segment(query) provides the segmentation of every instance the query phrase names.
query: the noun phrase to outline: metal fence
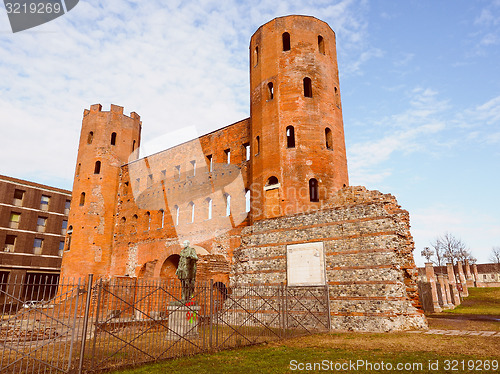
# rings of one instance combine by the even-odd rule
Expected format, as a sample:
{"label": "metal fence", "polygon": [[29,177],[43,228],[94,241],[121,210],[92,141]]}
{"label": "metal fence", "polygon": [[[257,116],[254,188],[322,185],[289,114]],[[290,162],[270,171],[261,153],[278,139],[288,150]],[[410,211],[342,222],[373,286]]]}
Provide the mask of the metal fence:
{"label": "metal fence", "polygon": [[90,275],[88,279],[68,282],[21,279],[11,279],[0,282],[0,305],[3,309],[0,324],[0,373],[76,373],[108,370],[171,358],[255,344],[328,330],[330,325],[327,287],[297,287],[257,285],[239,285],[228,288],[225,284],[209,282],[197,284],[191,302],[180,302],[181,288],[179,280],[145,280],[125,277],[94,281]]}

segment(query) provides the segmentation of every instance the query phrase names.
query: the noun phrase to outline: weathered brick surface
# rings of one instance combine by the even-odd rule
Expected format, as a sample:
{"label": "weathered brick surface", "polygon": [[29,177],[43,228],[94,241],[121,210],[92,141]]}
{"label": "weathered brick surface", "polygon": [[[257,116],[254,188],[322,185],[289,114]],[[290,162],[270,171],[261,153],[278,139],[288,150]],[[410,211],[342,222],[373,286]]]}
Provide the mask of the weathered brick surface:
{"label": "weathered brick surface", "polygon": [[[394,197],[360,187],[349,187],[337,63],[335,34],[326,23],[308,16],[289,16],[275,19],[259,28],[251,38],[250,91],[250,117],[200,137],[147,157],[138,159],[141,125],[138,114],[123,115],[123,108],[113,105],[108,113],[97,104],[84,112],[69,224],[73,229],[71,247],[63,258],[63,275],[81,276],[91,272],[104,277],[121,276],[145,278],[173,278],[183,240],[189,240],[199,253],[198,280],[211,279],[222,282],[276,284],[286,281],[286,245],[322,241],[325,247],[327,280],[332,287],[330,294],[339,307],[368,318],[387,318],[384,313],[398,314],[392,329],[402,328],[404,318],[419,318],[413,257],[408,213],[401,209]],[[357,297],[366,285],[367,300],[339,300],[340,296]],[[290,37],[290,48],[286,47],[283,36],[287,32]],[[109,144],[113,131],[118,135],[116,144]],[[101,172],[95,173],[96,161],[101,161]],[[386,321],[364,327],[388,326]],[[86,193],[84,205],[80,205],[81,192]],[[289,127],[293,126],[293,143]],[[388,298],[382,305],[379,298]]]}

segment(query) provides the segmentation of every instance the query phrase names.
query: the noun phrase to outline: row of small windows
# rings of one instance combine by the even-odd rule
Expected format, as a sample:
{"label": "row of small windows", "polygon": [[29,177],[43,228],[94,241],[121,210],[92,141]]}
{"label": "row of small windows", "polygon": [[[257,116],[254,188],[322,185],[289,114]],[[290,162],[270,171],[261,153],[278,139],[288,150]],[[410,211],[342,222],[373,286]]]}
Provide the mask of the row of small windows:
{"label": "row of small windows", "polygon": [[[303,79],[303,93],[304,97],[313,98],[312,82],[311,78],[307,77],[306,77],[304,78]],[[274,85],[272,82],[268,82],[267,87],[268,88],[267,99],[269,101],[274,99],[275,94],[274,89]],[[336,95],[338,91],[337,87],[334,87],[334,91]]]}
{"label": "row of small windows", "polygon": [[[23,205],[24,200],[26,191],[18,189],[16,189],[15,188],[13,197],[12,204],[16,206],[22,207]],[[40,199],[40,205],[39,209],[41,210],[48,211],[49,209],[49,204],[51,200],[51,197],[47,195],[42,195]],[[69,214],[70,205],[71,201],[70,200],[66,200],[64,214],[67,215]]]}
{"label": "row of small windows", "polygon": [[[113,147],[114,146],[116,145],[117,137],[117,133],[115,132],[114,131],[111,135],[110,139],[110,143]],[[92,144],[94,137],[94,132],[92,131],[90,131],[87,137],[87,144]],[[136,148],[136,140],[133,140],[133,145],[132,150],[133,152]]]}
{"label": "row of small windows", "polygon": [[[209,220],[213,218],[213,201],[210,197],[205,200],[206,211],[206,215],[205,219]],[[224,194],[225,210],[225,216],[228,217],[231,215],[231,197],[228,193]],[[189,214],[189,223],[195,223],[195,203],[191,201],[187,205],[188,210]],[[174,225],[179,225],[180,208],[177,204],[173,208],[173,212],[172,216]],[[246,189],[245,196],[245,211],[248,213],[250,210],[250,191]],[[151,227],[151,214],[148,210],[145,214],[148,224],[147,229],[149,230]],[[163,228],[165,223],[165,213],[163,209],[158,212],[161,214],[161,228]],[[132,217],[133,222],[138,220],[138,215],[134,214]],[[122,216],[121,220],[122,224],[126,223],[126,218]]]}
{"label": "row of small windows", "polygon": [[[293,126],[287,126],[286,129],[286,138],[287,148],[295,148],[296,144],[295,137],[295,131]],[[330,128],[325,128],[325,145],[327,149],[332,150],[333,150],[333,139],[332,132]],[[257,136],[255,145],[256,147],[256,155],[259,154],[260,150],[260,138],[261,137]]]}
{"label": "row of small windows", "polygon": [[[10,217],[9,224],[9,228],[15,229],[19,229],[19,228],[21,221],[21,213],[15,212],[11,212]],[[38,216],[37,218],[36,227],[36,231],[42,233],[46,231],[46,229],[48,217]],[[67,226],[68,222],[67,220],[63,220],[62,224],[61,235],[65,235],[66,233]]]}
{"label": "row of small windows", "polygon": [[[282,50],[285,51],[290,51],[291,49],[291,38],[290,33],[286,32],[285,31],[282,35]],[[325,53],[325,41],[323,37],[324,36],[318,35],[317,40],[317,47],[319,52],[324,55]],[[254,66],[257,66],[259,62],[259,48],[257,45],[254,50]]]}
{"label": "row of small windows", "polygon": [[[319,200],[319,185],[317,179],[313,178],[311,178],[308,183],[309,185],[309,193],[310,201],[313,202],[318,202]],[[271,190],[269,189],[279,188],[279,181],[276,176],[272,176],[270,177],[269,177],[265,185],[265,190]]]}
{"label": "row of small windows", "polygon": [[[4,246],[4,252],[8,252],[13,253],[16,251],[17,236],[13,235],[6,235]],[[44,248],[44,239],[39,238],[35,238],[33,242],[33,254],[37,255],[41,255]],[[64,241],[60,241],[58,248],[58,256],[62,256],[63,251],[64,247]],[[48,250],[47,254],[53,253],[53,251]]]}

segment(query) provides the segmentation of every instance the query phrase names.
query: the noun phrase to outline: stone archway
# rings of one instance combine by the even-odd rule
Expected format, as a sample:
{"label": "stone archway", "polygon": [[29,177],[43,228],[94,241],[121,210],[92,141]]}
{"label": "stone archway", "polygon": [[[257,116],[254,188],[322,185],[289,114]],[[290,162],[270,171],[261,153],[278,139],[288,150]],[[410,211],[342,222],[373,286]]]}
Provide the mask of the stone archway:
{"label": "stone archway", "polygon": [[160,277],[163,279],[177,279],[176,272],[179,261],[180,256],[177,254],[172,254],[166,259],[162,265],[160,272]]}

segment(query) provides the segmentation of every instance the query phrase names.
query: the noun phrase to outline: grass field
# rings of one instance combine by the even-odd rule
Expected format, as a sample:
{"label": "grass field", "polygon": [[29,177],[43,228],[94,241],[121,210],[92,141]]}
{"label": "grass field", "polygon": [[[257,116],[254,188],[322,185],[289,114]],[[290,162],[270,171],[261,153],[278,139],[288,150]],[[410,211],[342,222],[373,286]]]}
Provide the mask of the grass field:
{"label": "grass field", "polygon": [[487,288],[469,288],[469,296],[463,299],[461,305],[452,310],[446,310],[445,313],[460,314],[494,315],[499,316],[500,319],[500,287],[489,287]]}
{"label": "grass field", "polygon": [[[394,369],[386,372],[442,373],[453,372],[468,372],[460,367],[458,371],[445,370],[447,364],[454,364],[453,359],[459,367],[463,359],[466,370],[468,364],[475,365],[486,360],[500,362],[500,338],[472,336],[455,336],[427,335],[420,333],[340,333],[338,334],[324,334],[292,339],[275,343],[221,352],[211,355],[207,354],[183,358],[127,370],[115,372],[124,374],[197,373],[217,374],[222,373],[234,374],[238,373],[292,373],[298,371],[299,363],[321,364],[325,359],[328,364],[337,365],[361,362],[391,364]],[[355,370],[346,370],[341,372],[370,373],[377,370],[367,370],[365,365]],[[398,364],[407,365],[410,370],[396,370]],[[498,373],[498,366],[496,370],[482,370],[482,372]],[[435,365],[429,369],[429,364]]]}

